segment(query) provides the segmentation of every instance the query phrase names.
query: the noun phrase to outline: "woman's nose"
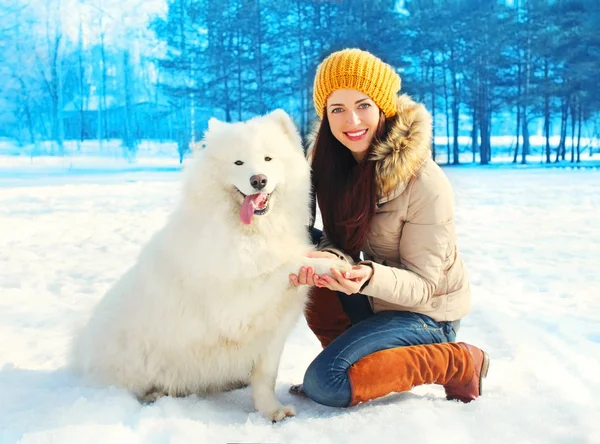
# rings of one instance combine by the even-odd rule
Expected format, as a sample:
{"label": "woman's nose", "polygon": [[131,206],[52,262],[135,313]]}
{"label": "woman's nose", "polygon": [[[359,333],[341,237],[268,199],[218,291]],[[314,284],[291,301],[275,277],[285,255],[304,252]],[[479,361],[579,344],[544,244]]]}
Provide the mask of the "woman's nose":
{"label": "woman's nose", "polygon": [[348,124],[355,125],[359,123],[360,121],[360,120],[356,112],[352,111],[347,114],[347,120]]}

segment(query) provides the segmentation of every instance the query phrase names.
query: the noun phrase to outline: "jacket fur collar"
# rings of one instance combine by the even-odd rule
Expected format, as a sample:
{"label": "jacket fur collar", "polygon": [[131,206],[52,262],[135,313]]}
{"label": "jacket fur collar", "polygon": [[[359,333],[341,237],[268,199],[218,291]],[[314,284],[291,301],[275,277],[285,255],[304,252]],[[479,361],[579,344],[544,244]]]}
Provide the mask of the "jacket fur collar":
{"label": "jacket fur collar", "polygon": [[388,122],[389,128],[387,138],[374,146],[370,158],[376,162],[377,187],[380,198],[380,203],[393,199],[403,192],[410,179],[415,176],[424,163],[431,157],[432,125],[431,115],[422,104],[415,103],[408,95],[403,94],[397,98],[397,114]]}

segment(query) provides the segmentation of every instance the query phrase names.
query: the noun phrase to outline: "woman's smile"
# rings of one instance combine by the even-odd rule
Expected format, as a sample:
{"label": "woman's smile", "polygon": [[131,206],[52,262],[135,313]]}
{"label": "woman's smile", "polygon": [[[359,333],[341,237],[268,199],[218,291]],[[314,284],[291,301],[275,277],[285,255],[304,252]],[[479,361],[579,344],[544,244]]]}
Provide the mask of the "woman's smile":
{"label": "woman's smile", "polygon": [[363,130],[353,131],[348,131],[344,132],[344,133],[349,140],[353,141],[359,141],[365,138],[367,134],[368,130],[369,129],[361,129]]}

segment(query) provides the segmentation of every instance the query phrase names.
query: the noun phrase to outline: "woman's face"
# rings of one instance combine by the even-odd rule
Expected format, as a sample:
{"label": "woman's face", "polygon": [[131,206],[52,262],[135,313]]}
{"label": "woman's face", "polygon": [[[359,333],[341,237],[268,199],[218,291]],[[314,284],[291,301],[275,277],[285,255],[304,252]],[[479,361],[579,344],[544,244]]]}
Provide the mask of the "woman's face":
{"label": "woman's face", "polygon": [[357,161],[362,161],[377,130],[380,116],[380,111],[370,97],[360,91],[351,89],[340,89],[335,91],[328,97],[326,110],[330,127],[333,134],[340,142],[350,150]]}

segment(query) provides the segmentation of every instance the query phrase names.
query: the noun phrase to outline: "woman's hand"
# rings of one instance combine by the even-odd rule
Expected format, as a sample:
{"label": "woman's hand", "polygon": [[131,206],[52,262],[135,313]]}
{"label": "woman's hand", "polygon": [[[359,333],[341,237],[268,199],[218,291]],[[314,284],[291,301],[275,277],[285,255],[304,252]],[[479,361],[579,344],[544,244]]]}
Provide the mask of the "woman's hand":
{"label": "woman's hand", "polygon": [[315,286],[319,277],[318,275],[314,274],[314,270],[312,267],[308,267],[302,266],[298,274],[290,274],[289,279],[291,283],[295,286],[304,285]]}
{"label": "woman's hand", "polygon": [[331,271],[331,275],[325,274],[316,279],[316,286],[322,288],[327,288],[334,291],[342,292],[348,295],[358,293],[366,281],[367,281],[373,276],[373,267],[366,265],[357,265],[352,267],[352,270],[343,274],[332,268]]}
{"label": "woman's hand", "polygon": [[[319,276],[314,273],[314,269],[312,267],[308,267],[302,266],[298,274],[290,274],[289,279],[293,286],[305,285],[316,286]],[[307,254],[307,257],[312,258],[324,258],[337,259],[338,257],[331,253],[323,251],[312,251]]]}

